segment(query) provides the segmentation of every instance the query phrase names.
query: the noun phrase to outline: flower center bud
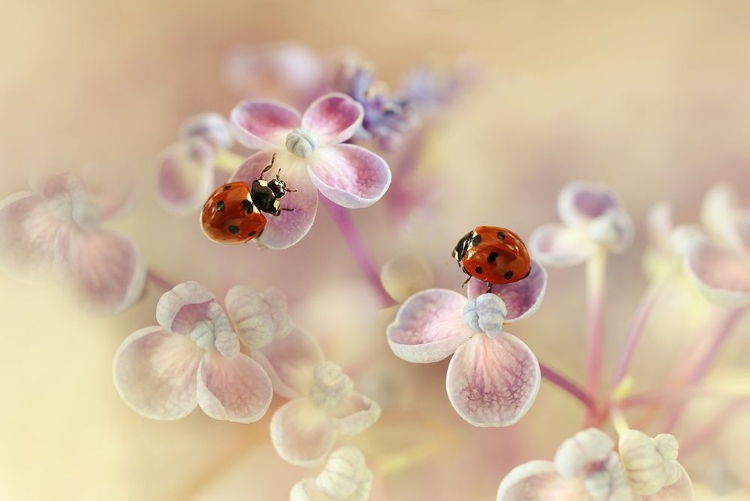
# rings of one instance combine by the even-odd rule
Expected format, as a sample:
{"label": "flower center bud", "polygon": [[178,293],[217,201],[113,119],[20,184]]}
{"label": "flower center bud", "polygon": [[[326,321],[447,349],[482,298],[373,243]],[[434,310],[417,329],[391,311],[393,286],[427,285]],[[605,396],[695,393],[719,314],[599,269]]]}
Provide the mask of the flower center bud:
{"label": "flower center bud", "polygon": [[641,432],[634,430],[630,430],[621,436],[619,445],[620,454],[626,477],[632,488],[638,495],[652,495],[657,493],[665,486],[675,483],[682,476],[682,471],[676,460],[678,452],[678,443],[674,436],[667,434],[662,434],[653,439]]}
{"label": "flower center bud", "polygon": [[503,322],[507,314],[507,309],[505,303],[495,294],[488,293],[477,297],[476,299],[468,301],[463,311],[464,322],[475,332],[482,332],[492,336],[496,336],[502,333]]}
{"label": "flower center bud", "polygon": [[215,349],[215,342],[216,338],[214,332],[214,324],[209,320],[201,320],[194,325],[190,333],[190,338],[194,341],[197,346],[205,351],[211,351]]}
{"label": "flower center bud", "polygon": [[351,392],[353,387],[353,381],[343,371],[338,365],[332,362],[323,362],[314,368],[314,377],[315,381],[310,393],[310,397],[316,405],[324,410],[333,410],[341,401],[341,400]]}
{"label": "flower center bud", "polygon": [[297,156],[303,158],[309,157],[317,148],[319,144],[318,138],[310,131],[304,128],[297,128],[288,134],[285,143],[287,150]]}
{"label": "flower center bud", "polygon": [[[317,476],[316,483],[319,489],[327,496],[334,499],[349,499],[359,490],[363,494],[369,490],[368,486],[372,478],[371,472],[367,469],[364,456],[359,450],[353,447],[344,447],[332,453],[323,471]],[[368,499],[365,497],[359,497],[356,499]]]}

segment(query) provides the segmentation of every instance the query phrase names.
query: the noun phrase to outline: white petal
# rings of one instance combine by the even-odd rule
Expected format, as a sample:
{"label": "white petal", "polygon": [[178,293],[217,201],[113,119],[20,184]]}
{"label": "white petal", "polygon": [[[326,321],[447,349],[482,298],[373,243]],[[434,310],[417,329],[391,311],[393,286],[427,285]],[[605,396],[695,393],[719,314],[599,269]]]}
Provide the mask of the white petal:
{"label": "white petal", "polygon": [[333,447],[336,433],[334,420],[318,409],[307,399],[301,398],[292,400],[281,407],[275,412],[271,420],[271,437],[273,444],[281,458],[293,464],[310,467],[320,463]]}
{"label": "white petal", "polygon": [[546,461],[531,461],[515,468],[504,478],[499,487],[497,495],[497,501],[592,501],[580,480],[561,477],[556,471],[553,463]]}

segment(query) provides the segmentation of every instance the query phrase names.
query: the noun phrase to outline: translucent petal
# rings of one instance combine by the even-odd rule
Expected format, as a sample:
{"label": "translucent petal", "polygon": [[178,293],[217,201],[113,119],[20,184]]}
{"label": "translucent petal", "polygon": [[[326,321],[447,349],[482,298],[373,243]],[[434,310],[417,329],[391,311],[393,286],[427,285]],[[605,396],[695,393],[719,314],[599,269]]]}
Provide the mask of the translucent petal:
{"label": "translucent petal", "polygon": [[561,477],[556,471],[553,463],[546,461],[531,461],[515,468],[504,478],[499,487],[497,495],[497,501],[593,501],[580,480]]}
{"label": "translucent petal", "polygon": [[336,429],[335,421],[317,408],[306,398],[290,400],[276,411],[271,420],[271,436],[272,442],[281,458],[293,464],[310,467],[319,464],[331,450],[334,444]]}
{"label": "translucent petal", "polygon": [[183,122],[180,127],[180,136],[184,138],[190,138],[195,137],[203,139],[212,145],[214,150],[218,150],[230,148],[234,142],[229,130],[229,123],[221,114],[213,112],[209,112],[200,114],[190,117]]}
{"label": "translucent petal", "polygon": [[164,329],[181,334],[189,334],[195,324],[200,321],[209,319],[210,303],[214,302],[214,294],[200,283],[190,281],[176,285],[173,289],[163,294],[156,306],[156,317],[158,322]]}
{"label": "translucent petal", "polygon": [[214,189],[214,163],[216,155],[216,150],[202,138],[193,137],[184,139],[166,148],[160,155],[158,161],[158,191],[160,199],[167,209],[179,214],[185,214],[198,211]]}
{"label": "translucent petal", "polygon": [[688,275],[707,299],[721,306],[728,307],[735,307],[750,304],[750,255],[738,254],[710,242],[704,241],[699,241],[690,247],[685,256],[685,267]]}
{"label": "translucent petal", "polygon": [[476,335],[457,349],[449,365],[447,375],[447,393],[453,407],[465,420],[476,426],[507,426],[515,423],[523,417],[532,405],[538,392],[541,380],[540,368],[536,358],[529,348],[512,334],[504,333],[499,336],[491,338],[485,335]]}
{"label": "translucent petal", "polygon": [[738,225],[742,209],[735,191],[729,184],[720,183],[713,186],[705,196],[701,208],[701,219],[703,224],[726,245],[737,250],[750,250],[744,241],[741,229]]}
{"label": "translucent petal", "polygon": [[292,328],[287,312],[286,303],[286,298],[280,290],[270,288],[263,294],[259,294],[252,288],[248,286],[234,286],[227,293],[225,303],[240,339],[250,348],[257,349],[269,344],[277,337],[288,335]]}
{"label": "translucent petal", "polygon": [[230,129],[236,140],[249,149],[268,150],[277,150],[284,149],[285,140],[288,133],[300,126],[301,116],[296,109],[283,103],[271,100],[248,100],[240,102],[232,111],[230,118]]}
{"label": "translucent petal", "polygon": [[302,127],[313,132],[320,141],[322,146],[337,144],[350,139],[361,125],[364,117],[364,110],[361,104],[345,94],[337,93],[331,93],[320,97],[313,102],[305,112],[302,118]]}
{"label": "translucent petal", "polygon": [[614,194],[604,186],[577,181],[566,184],[562,189],[558,198],[558,212],[561,220],[565,225],[575,226],[587,223],[603,215],[610,209],[621,210],[620,204]]}
{"label": "translucent petal", "polygon": [[596,250],[596,246],[588,237],[583,228],[575,227],[571,228],[557,223],[543,225],[536,229],[531,235],[528,242],[528,247],[531,255],[546,266],[563,267],[573,266],[582,263]]}
{"label": "translucent petal", "polygon": [[344,434],[351,435],[358,434],[368,428],[378,420],[381,414],[381,410],[378,404],[369,398],[357,392],[351,392],[348,396],[344,397],[338,406],[329,413],[337,420],[337,430]]}

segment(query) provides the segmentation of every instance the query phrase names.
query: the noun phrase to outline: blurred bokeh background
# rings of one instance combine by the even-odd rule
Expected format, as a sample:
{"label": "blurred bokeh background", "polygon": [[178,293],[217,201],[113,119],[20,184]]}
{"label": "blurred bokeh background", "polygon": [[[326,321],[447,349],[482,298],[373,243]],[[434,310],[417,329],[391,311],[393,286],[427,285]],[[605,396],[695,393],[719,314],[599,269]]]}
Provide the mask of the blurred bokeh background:
{"label": "blurred bokeh background", "polygon": [[[197,216],[181,217],[166,212],[156,198],[156,156],[176,139],[180,121],[203,110],[227,114],[241,96],[224,85],[220,76],[223,58],[233,46],[296,39],[323,56],[342,49],[357,49],[377,66],[378,77],[396,87],[405,72],[424,61],[450,66],[460,56],[472,60],[478,76],[435,124],[418,168],[435,194],[410,224],[396,224],[383,205],[358,212],[354,218],[380,264],[402,251],[419,252],[432,264],[438,286],[457,289],[463,278],[448,256],[457,239],[476,224],[505,225],[526,236],[541,223],[556,220],[555,197],[563,183],[577,178],[606,183],[620,196],[636,222],[638,234],[633,249],[612,259],[609,272],[607,357],[612,361],[646,283],[640,259],[647,242],[643,218],[656,201],[671,200],[681,222],[697,221],[700,200],[711,183],[726,179],[750,201],[750,4],[741,1],[657,2],[384,0],[380,2],[132,0],[123,3],[88,0],[5,2],[0,17],[0,159],[0,198],[26,188],[29,172],[53,168],[79,169],[90,162],[135,175],[142,192],[135,213],[113,225],[137,241],[151,267],[173,282],[198,280],[221,295],[234,284],[279,285],[290,297],[293,318],[322,340],[329,358],[350,370],[357,386],[383,404],[383,419],[353,442],[363,448],[377,475],[373,499],[401,501],[494,499],[496,487],[509,468],[533,458],[550,459],[559,443],[578,429],[581,409],[546,383],[534,407],[521,424],[507,429],[473,429],[453,412],[444,393],[445,364],[415,366],[397,360],[387,347],[377,303],[328,216],[322,211],[309,236],[293,249],[274,253],[249,246],[223,247],[207,242],[198,229]],[[267,418],[250,426],[211,421],[199,412],[177,422],[153,422],[139,417],[120,400],[111,382],[111,359],[120,342],[139,327],[154,324],[154,306],[163,291],[149,284],[142,300],[128,312],[112,317],[88,315],[63,287],[20,283],[0,274],[0,399],[0,500],[281,500],[297,480],[317,472],[287,465],[271,450]],[[508,330],[525,340],[542,361],[581,381],[584,331],[583,268],[552,271],[546,301],[537,316]],[[705,305],[666,307],[635,361],[636,387],[657,389],[667,361],[699,327]],[[688,464],[692,475],[738,491],[750,489],[750,470],[746,462],[748,413],[734,415],[704,454]],[[750,343],[746,322],[722,355],[724,366],[747,367]],[[706,407],[688,414],[698,424]]]}

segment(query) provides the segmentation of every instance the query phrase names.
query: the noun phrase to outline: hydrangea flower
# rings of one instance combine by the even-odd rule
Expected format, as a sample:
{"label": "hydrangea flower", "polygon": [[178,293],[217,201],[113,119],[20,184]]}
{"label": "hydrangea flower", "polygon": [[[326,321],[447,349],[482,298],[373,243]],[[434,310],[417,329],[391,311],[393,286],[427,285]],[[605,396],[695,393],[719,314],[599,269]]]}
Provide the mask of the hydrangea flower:
{"label": "hydrangea flower", "polygon": [[364,456],[360,450],[355,447],[348,446],[340,448],[332,452],[322,472],[315,478],[303,479],[292,488],[290,495],[290,501],[367,501],[370,497],[373,475],[366,465]]}
{"label": "hydrangea flower", "polygon": [[167,209],[179,214],[186,214],[198,210],[215,187],[215,167],[223,161],[223,156],[232,155],[229,150],[233,143],[227,120],[218,113],[205,113],[191,117],[184,121],[180,128],[180,140],[166,148],[160,155],[158,162],[159,166],[158,177],[158,191],[160,199]]}
{"label": "hydrangea flower", "polygon": [[529,240],[529,249],[532,255],[546,265],[553,266],[571,266],[582,263],[598,251],[603,249],[614,252],[620,252],[626,249],[632,241],[634,232],[632,220],[614,195],[604,187],[580,182],[573,182],[564,186],[558,197],[558,213],[562,222],[544,225],[534,231]]}
{"label": "hydrangea flower", "polygon": [[284,198],[284,208],[288,209],[279,216],[270,218],[259,240],[268,248],[283,249],[295,244],[309,231],[317,211],[318,191],[335,203],[347,208],[361,208],[370,206],[383,196],[391,181],[390,169],[381,157],[359,146],[342,143],[351,138],[362,122],[364,111],[361,105],[344,94],[332,93],[319,98],[301,115],[292,107],[271,100],[250,100],[241,102],[231,113],[231,130],[239,142],[250,149],[264,149],[247,159],[233,177],[234,181],[253,182],[276,153],[275,166],[289,187],[298,190]]}
{"label": "hydrangea flower", "polygon": [[101,219],[121,214],[123,208],[129,205],[129,196],[113,190],[108,198],[105,192],[97,189],[97,198],[103,205],[98,205],[86,189],[86,178],[80,179],[69,172],[32,180],[32,190],[12,194],[0,201],[0,265],[4,271],[19,279],[55,277],[71,281],[87,305],[98,311],[113,313],[120,312],[130,307],[141,295],[145,284],[147,269],[139,250],[131,240],[119,233],[101,228]]}
{"label": "hydrangea flower", "polygon": [[686,472],[676,460],[678,444],[672,435],[662,434],[653,439],[636,430],[629,430],[621,436],[618,444],[619,454],[615,452],[613,440],[599,429],[590,428],[565,441],[558,449],[554,461],[532,461],[519,466],[510,472],[500,484],[497,495],[497,501],[544,501],[552,499],[559,501],[689,501],[693,499],[692,484]]}
{"label": "hydrangea flower", "polygon": [[475,426],[506,426],[516,423],[528,411],[536,397],[541,381],[540,367],[535,356],[523,342],[511,334],[503,331],[504,324],[524,319],[534,313],[540,306],[546,286],[547,274],[542,265],[533,259],[531,274],[521,281],[504,285],[493,285],[490,293],[486,293],[486,284],[474,278],[468,283],[468,299],[457,292],[443,289],[429,289],[413,295],[401,307],[394,322],[387,329],[388,342],[395,355],[407,361],[417,363],[432,363],[453,355],[448,367],[446,387],[450,402],[461,417]]}
{"label": "hydrangea flower", "polygon": [[247,286],[236,286],[228,291],[225,301],[229,318],[210,291],[197,282],[187,282],[176,286],[161,297],[156,308],[157,326],[145,327],[127,337],[117,351],[113,365],[114,382],[122,399],[137,412],[145,417],[164,420],[178,419],[189,414],[198,406],[211,418],[246,423],[255,422],[264,415],[270,404],[273,392],[271,380],[259,363],[240,351],[240,341],[256,350],[290,333],[292,327],[286,314],[286,300],[281,292],[271,287],[260,295]]}
{"label": "hydrangea flower", "polygon": [[338,432],[351,436],[360,433],[373,424],[380,417],[380,406],[369,398],[353,390],[352,380],[338,365],[325,359],[318,343],[303,331],[296,329],[289,335],[255,352],[254,356],[269,372],[276,392],[290,400],[276,411],[271,420],[271,436],[273,444],[282,459],[298,465],[310,466],[320,463],[332,449]]}

